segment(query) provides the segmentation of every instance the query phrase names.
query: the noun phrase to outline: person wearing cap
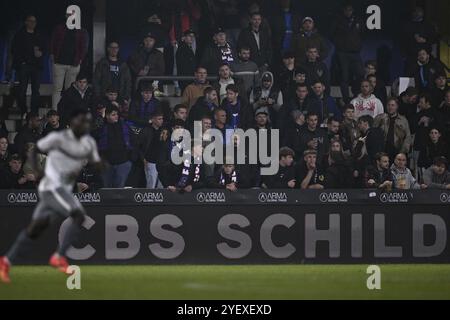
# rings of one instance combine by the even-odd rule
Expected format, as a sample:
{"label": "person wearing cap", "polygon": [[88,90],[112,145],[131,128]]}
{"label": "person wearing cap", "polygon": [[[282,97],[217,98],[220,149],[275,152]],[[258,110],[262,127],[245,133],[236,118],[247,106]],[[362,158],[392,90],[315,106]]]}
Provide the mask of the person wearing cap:
{"label": "person wearing cap", "polygon": [[156,39],[155,35],[151,33],[145,34],[142,42],[138,49],[131,55],[128,61],[132,76],[135,81],[137,77],[152,76],[163,76],[165,71],[165,66],[164,57],[162,53],[155,48]]}
{"label": "person wearing cap", "polygon": [[434,84],[434,80],[436,76],[441,74],[445,74],[445,68],[441,61],[432,57],[430,53],[430,49],[425,46],[417,50],[417,62],[413,72],[413,76],[415,80],[415,85],[417,89],[421,92],[428,91],[432,89]]}
{"label": "person wearing cap", "polygon": [[271,37],[267,29],[261,27],[262,17],[261,13],[257,12],[252,12],[250,19],[250,24],[248,28],[242,29],[239,35],[237,47],[239,48],[246,47],[250,48],[250,54],[251,52],[250,60],[254,61],[258,66],[259,68],[263,68],[267,70],[272,61],[272,44]]}
{"label": "person wearing cap", "polygon": [[447,83],[447,78],[445,73],[439,73],[435,75],[433,85],[430,91],[430,95],[432,104],[433,107],[437,108],[442,104],[445,99],[445,95],[446,93],[449,89],[449,87]]}
{"label": "person wearing cap", "polygon": [[93,107],[94,101],[94,94],[93,90],[89,85],[88,80],[86,75],[82,73],[79,73],[76,78],[76,81],[68,88],[70,89],[65,90],[59,103],[57,110],[61,117],[61,122],[64,128],[68,125],[70,116],[73,110],[80,108],[84,109],[89,110]]}
{"label": "person wearing cap", "polygon": [[261,82],[261,86],[256,87],[251,91],[250,96],[249,102],[253,107],[254,110],[264,108],[270,117],[270,121],[275,124],[279,123],[278,122],[278,114],[283,103],[283,96],[281,92],[274,84],[274,78],[271,72],[266,71],[262,75]]}
{"label": "person wearing cap", "polygon": [[205,48],[201,60],[200,65],[204,66],[207,70],[209,74],[216,74],[218,71],[220,66],[224,64],[230,64],[237,60],[237,55],[234,48],[228,43],[227,38],[225,31],[221,28],[217,28],[214,33],[213,39],[213,43]]}
{"label": "person wearing cap", "polygon": [[42,136],[44,137],[50,133],[54,131],[59,131],[64,129],[62,125],[60,123],[60,117],[57,111],[53,110],[51,110],[47,112],[46,118],[47,122],[43,129]]}
{"label": "person wearing cap", "polygon": [[[189,29],[184,32],[182,40],[177,49],[176,54],[177,76],[192,76],[195,72],[199,62],[199,57],[197,49],[195,45],[196,41],[195,34],[193,30]],[[181,91],[190,83],[186,81],[181,81],[180,85]]]}
{"label": "person wearing cap", "polygon": [[340,87],[344,103],[348,103],[350,100],[349,89],[350,84],[352,87],[353,95],[355,95],[358,91],[359,82],[364,78],[364,72],[363,63],[360,54],[362,47],[362,34],[365,23],[361,21],[359,17],[354,14],[354,10],[352,4],[346,3],[342,8],[340,13],[332,20],[331,37],[336,49],[336,58],[340,68]]}
{"label": "person wearing cap", "polygon": [[424,172],[423,179],[424,184],[430,189],[443,189],[450,190],[450,173],[448,170],[448,160],[444,157],[436,157],[433,162],[433,165]]}
{"label": "person wearing cap", "polygon": [[296,66],[299,66],[307,60],[306,56],[306,52],[307,48],[312,47],[316,47],[319,52],[319,59],[322,61],[326,59],[329,53],[329,49],[327,44],[325,40],[315,27],[313,18],[309,17],[305,17],[302,21],[302,26],[298,33],[294,35],[291,49],[295,52],[295,60]]}
{"label": "person wearing cap", "polygon": [[121,60],[119,53],[120,48],[119,43],[115,41],[108,42],[107,51],[107,55],[100,60],[96,65],[93,77],[93,87],[96,98],[102,98],[106,95],[106,90],[111,87],[115,88],[118,91],[120,100],[130,101],[132,84],[130,70],[127,63]]}
{"label": "person wearing cap", "polygon": [[254,86],[258,84],[259,80],[260,74],[257,64],[250,59],[251,53],[251,48],[244,46],[240,47],[238,55],[239,55],[238,59],[230,65],[230,67],[234,77],[242,79],[244,84],[245,92],[249,93],[253,88]]}

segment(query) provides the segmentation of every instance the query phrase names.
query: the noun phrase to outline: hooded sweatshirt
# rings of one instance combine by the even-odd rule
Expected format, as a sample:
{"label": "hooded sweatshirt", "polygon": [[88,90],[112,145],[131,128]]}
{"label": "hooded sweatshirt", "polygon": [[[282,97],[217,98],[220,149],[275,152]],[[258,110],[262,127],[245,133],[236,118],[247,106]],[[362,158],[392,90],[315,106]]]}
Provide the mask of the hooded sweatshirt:
{"label": "hooded sweatshirt", "polygon": [[365,115],[369,115],[374,118],[378,115],[384,113],[384,108],[382,102],[372,94],[368,98],[364,98],[361,93],[351,101],[351,103],[355,108],[355,118],[357,119],[361,116]]}

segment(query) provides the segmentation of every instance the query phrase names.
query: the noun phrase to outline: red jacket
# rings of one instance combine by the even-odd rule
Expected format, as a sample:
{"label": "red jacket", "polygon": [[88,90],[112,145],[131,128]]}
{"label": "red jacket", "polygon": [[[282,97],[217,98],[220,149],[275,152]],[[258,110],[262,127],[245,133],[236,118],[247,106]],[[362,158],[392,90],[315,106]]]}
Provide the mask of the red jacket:
{"label": "red jacket", "polygon": [[[73,63],[74,67],[80,65],[82,61],[85,57],[87,53],[88,47],[88,41],[89,43],[88,35],[85,29],[76,30],[75,58]],[[67,30],[66,25],[58,25],[54,30],[51,38],[50,49],[50,53],[54,56],[56,62],[57,59],[64,41],[65,34]]]}

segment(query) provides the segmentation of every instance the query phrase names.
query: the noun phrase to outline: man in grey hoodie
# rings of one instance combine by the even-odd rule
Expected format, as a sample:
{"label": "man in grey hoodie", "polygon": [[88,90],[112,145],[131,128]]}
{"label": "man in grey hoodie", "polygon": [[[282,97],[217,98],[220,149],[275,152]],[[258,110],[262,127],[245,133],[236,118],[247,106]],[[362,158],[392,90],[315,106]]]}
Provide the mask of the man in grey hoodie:
{"label": "man in grey hoodie", "polygon": [[409,168],[406,167],[407,159],[406,155],[404,153],[400,153],[396,155],[394,162],[391,166],[391,171],[393,178],[395,188],[400,189],[423,189],[427,188],[427,184],[419,184],[412,174]]}
{"label": "man in grey hoodie", "polygon": [[425,184],[431,189],[445,189],[450,190],[450,173],[448,170],[448,160],[444,157],[436,157],[434,161],[433,165],[427,169],[424,173],[423,179]]}

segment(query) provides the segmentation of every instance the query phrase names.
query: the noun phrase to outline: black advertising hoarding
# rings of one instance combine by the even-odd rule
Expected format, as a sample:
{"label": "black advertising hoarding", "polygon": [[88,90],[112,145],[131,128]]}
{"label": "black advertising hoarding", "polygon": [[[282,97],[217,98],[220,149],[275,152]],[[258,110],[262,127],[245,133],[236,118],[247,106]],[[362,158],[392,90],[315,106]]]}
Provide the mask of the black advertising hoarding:
{"label": "black advertising hoarding", "polygon": [[[165,191],[128,189],[130,190],[103,190],[98,193],[76,195],[85,206],[89,214],[81,239],[68,254],[74,264],[252,264],[275,263],[376,263],[381,262],[404,263],[449,263],[450,192],[436,190],[383,193],[373,190],[330,190],[324,191],[250,190],[234,193],[218,190],[200,191],[181,195]],[[28,222],[38,198],[35,192],[1,192],[0,197],[0,253],[5,252],[17,234]],[[57,245],[58,235],[64,232],[65,222],[58,223],[39,240],[30,257],[23,263],[44,263]]]}

